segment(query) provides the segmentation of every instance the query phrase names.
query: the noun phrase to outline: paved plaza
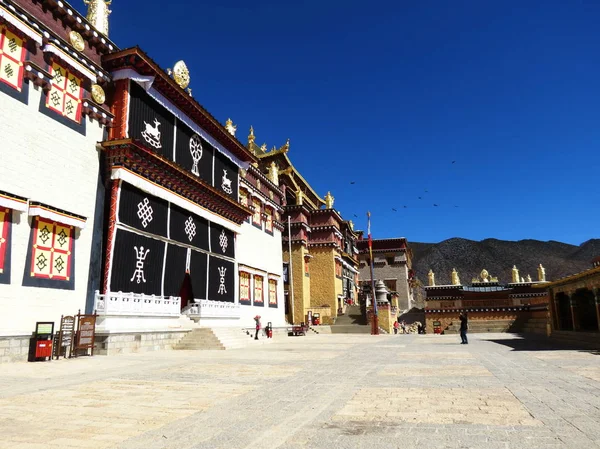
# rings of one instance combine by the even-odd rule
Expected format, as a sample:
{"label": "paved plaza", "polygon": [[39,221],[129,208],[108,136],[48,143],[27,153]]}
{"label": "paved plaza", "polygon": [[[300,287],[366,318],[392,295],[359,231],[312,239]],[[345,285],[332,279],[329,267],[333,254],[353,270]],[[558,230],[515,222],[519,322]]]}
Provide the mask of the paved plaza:
{"label": "paved plaza", "polygon": [[600,448],[600,353],[571,349],[503,334],[470,335],[470,345],[460,345],[458,336],[416,335],[380,336],[338,334],[280,338],[266,345],[229,351],[173,351],[55,361],[48,363],[0,364],[0,449],[97,448],[149,449],[224,448],[529,448]]}

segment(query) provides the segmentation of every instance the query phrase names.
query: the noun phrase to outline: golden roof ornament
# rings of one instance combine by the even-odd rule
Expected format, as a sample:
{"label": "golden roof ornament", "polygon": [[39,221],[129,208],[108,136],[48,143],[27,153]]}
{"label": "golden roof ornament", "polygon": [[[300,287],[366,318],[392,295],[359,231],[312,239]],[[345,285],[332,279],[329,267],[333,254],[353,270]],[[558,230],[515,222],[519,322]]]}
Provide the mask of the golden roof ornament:
{"label": "golden roof ornament", "polygon": [[532,279],[530,275],[528,274],[526,278],[527,282],[530,283],[532,282]]}
{"label": "golden roof ornament", "polygon": [[92,98],[96,103],[100,105],[104,104],[104,103],[106,99],[105,93],[102,87],[97,84],[93,84],[91,88],[91,94]]}
{"label": "golden roof ornament", "polygon": [[73,30],[69,33],[69,37],[71,45],[78,51],[80,52],[84,50],[85,48],[85,41],[84,41],[82,36],[78,32]]}
{"label": "golden roof ornament", "polygon": [[546,277],[545,268],[544,268],[541,263],[537,269],[538,275],[538,281],[541,282],[546,282]]}
{"label": "golden roof ornament", "polygon": [[354,224],[352,220],[350,220],[349,219],[348,224],[351,230],[354,230]]}
{"label": "golden roof ornament", "polygon": [[331,192],[327,192],[327,194],[325,197],[325,203],[326,209],[332,209],[333,207],[334,202],[334,198],[331,194]]}
{"label": "golden roof ornament", "polygon": [[269,165],[268,176],[269,180],[274,184],[278,186],[279,184],[278,176],[279,174],[279,170],[277,165],[274,161]]}
{"label": "golden roof ornament", "polygon": [[263,143],[260,148],[261,151],[265,153],[268,151],[267,148],[267,144],[265,143]]}
{"label": "golden roof ornament", "polygon": [[253,126],[250,126],[250,133],[248,136],[248,146],[251,146],[251,144],[254,144],[255,138]]}
{"label": "golden roof ornament", "polygon": [[108,37],[109,26],[108,17],[112,11],[107,8],[112,2],[112,0],[83,0],[88,7],[86,18],[96,30]]}
{"label": "golden roof ornament", "polygon": [[485,269],[484,268],[480,274],[481,281],[485,283],[489,282],[489,274],[487,270]]}
{"label": "golden roof ornament", "polygon": [[512,269],[512,282],[515,283],[519,283],[519,272],[515,264]]}
{"label": "golden roof ornament", "polygon": [[236,129],[237,131],[237,126],[233,124],[232,120],[229,117],[226,122],[225,128],[231,135],[235,137]]}
{"label": "golden roof ornament", "polygon": [[457,271],[454,267],[451,275],[452,285],[459,286],[457,285],[461,285],[460,282],[459,276]]}
{"label": "golden roof ornament", "polygon": [[300,190],[299,189],[296,193],[296,204],[298,205],[302,205],[303,203],[303,192]]}
{"label": "golden roof ornament", "polygon": [[435,286],[435,275],[431,268],[428,273],[428,285],[431,286]]}
{"label": "golden roof ornament", "polygon": [[[167,68],[167,73],[172,76],[175,81],[182,89],[186,89],[190,83],[190,74],[186,64],[183,60],[181,60],[176,62],[172,70]],[[189,91],[191,97],[191,88]]]}

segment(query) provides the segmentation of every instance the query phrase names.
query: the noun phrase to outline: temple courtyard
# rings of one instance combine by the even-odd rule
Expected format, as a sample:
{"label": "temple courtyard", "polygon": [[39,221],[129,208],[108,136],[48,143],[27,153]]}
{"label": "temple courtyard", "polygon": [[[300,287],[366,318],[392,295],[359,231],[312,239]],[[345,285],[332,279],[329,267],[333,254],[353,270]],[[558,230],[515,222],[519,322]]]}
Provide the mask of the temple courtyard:
{"label": "temple courtyard", "polygon": [[524,340],[511,334],[470,334],[470,345],[460,345],[458,336],[419,335],[377,336],[355,334],[313,335],[302,337],[278,337],[268,344],[227,351],[167,351],[106,357],[101,356],[39,363],[0,364],[0,449],[97,448],[149,449],[168,448],[476,448],[600,448],[600,353],[550,344],[545,340]]}

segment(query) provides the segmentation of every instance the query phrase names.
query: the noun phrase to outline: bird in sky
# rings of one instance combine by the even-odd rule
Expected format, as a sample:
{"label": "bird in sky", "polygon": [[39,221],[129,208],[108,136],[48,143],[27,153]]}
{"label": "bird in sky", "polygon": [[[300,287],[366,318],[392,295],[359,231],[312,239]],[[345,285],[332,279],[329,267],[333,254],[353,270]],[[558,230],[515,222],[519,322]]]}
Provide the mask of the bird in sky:
{"label": "bird in sky", "polygon": [[354,214],[354,217],[358,218],[358,215]]}
{"label": "bird in sky", "polygon": [[435,207],[439,207],[437,206],[439,205],[434,203],[433,206]]}
{"label": "bird in sky", "polygon": [[455,208],[459,208],[459,206],[457,205],[454,206]]}
{"label": "bird in sky", "polygon": [[351,181],[350,184],[353,185],[355,184],[355,181]]}
{"label": "bird in sky", "polygon": [[423,199],[421,198],[423,197],[418,197],[419,200]]}
{"label": "bird in sky", "polygon": [[425,193],[428,193],[428,191],[429,190],[425,189]]}
{"label": "bird in sky", "polygon": [[452,161],[452,164],[455,164],[456,161]]}
{"label": "bird in sky", "polygon": [[396,212],[398,210],[394,208],[391,208],[393,209],[391,210]]}
{"label": "bird in sky", "polygon": [[405,206],[404,204],[403,208],[407,208],[406,204]]}

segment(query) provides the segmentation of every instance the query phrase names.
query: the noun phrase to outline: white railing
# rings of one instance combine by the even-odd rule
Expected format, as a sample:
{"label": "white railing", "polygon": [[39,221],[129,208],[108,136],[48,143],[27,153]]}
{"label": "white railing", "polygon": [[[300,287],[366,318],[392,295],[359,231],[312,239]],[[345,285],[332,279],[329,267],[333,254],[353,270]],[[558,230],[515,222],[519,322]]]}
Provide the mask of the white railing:
{"label": "white railing", "polygon": [[137,316],[151,316],[160,317],[179,316],[181,313],[181,298],[177,297],[166,297],[131,293],[115,292],[109,292],[105,294],[101,294],[96,290],[95,295],[94,308],[98,315]]}
{"label": "white railing", "polygon": [[188,315],[210,318],[240,318],[241,314],[241,309],[239,304],[238,304],[208,300],[202,300],[190,305],[184,309],[184,313]]}

